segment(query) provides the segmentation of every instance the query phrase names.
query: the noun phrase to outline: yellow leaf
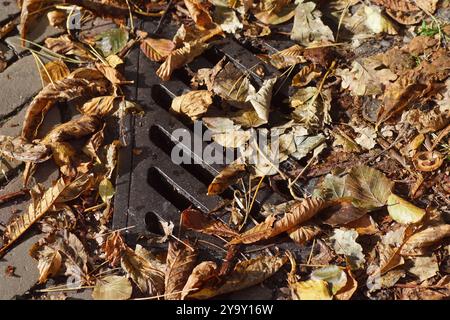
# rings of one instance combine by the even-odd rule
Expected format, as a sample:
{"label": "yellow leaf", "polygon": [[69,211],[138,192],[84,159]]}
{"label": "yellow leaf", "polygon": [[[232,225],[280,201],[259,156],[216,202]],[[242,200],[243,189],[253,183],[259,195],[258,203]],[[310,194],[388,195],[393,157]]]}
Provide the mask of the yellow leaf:
{"label": "yellow leaf", "polygon": [[99,185],[99,194],[102,199],[105,203],[109,202],[110,199],[112,199],[115,193],[115,191],[114,187],[110,181],[106,178],[102,180]]}
{"label": "yellow leaf", "polygon": [[178,97],[174,98],[172,102],[171,109],[177,113],[181,113],[187,115],[193,120],[195,120],[206,112],[212,103],[212,93],[206,90],[195,90],[187,93]]}
{"label": "yellow leaf", "polygon": [[308,281],[297,282],[289,285],[291,289],[292,297],[295,300],[331,300],[333,296],[331,295],[328,287],[328,283],[322,280],[306,280]]}
{"label": "yellow leaf", "polygon": [[396,195],[392,193],[387,200],[387,206],[389,214],[393,220],[399,223],[405,224],[416,223],[422,220],[426,212],[425,210],[417,207],[407,201]]}

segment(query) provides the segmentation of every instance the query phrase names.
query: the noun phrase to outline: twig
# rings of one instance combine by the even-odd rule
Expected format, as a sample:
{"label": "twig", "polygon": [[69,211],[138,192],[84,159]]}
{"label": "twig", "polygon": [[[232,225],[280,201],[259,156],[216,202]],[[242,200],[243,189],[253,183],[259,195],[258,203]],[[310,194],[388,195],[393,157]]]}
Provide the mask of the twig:
{"label": "twig", "polygon": [[173,0],[170,0],[167,5],[154,31],[154,34],[158,34],[162,26],[162,24],[166,17],[173,2]]}
{"label": "twig", "polygon": [[0,205],[1,205],[8,202],[20,197],[21,197],[29,193],[29,189],[22,189],[22,190],[14,192],[0,196]]}

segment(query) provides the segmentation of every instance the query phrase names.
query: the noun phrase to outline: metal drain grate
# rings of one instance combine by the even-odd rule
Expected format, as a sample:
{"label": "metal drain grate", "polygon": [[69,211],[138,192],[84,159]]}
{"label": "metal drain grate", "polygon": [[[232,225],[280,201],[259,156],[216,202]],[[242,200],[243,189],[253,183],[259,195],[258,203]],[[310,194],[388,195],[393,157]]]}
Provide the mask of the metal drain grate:
{"label": "metal drain grate", "polygon": [[[155,214],[172,221],[177,225],[181,211],[191,206],[207,212],[217,207],[221,203],[222,197],[206,195],[207,186],[224,166],[203,163],[178,166],[171,161],[170,154],[174,143],[170,136],[173,131],[181,128],[192,132],[192,123],[169,112],[172,99],[190,89],[188,85],[190,78],[185,70],[177,70],[170,81],[163,82],[154,74],[160,64],[148,60],[136,47],[130,54],[125,70],[125,78],[136,81],[134,85],[125,89],[128,98],[136,101],[145,108],[145,116],[127,116],[121,128],[127,147],[123,148],[120,153],[113,225],[115,229],[131,227],[127,232],[127,236],[130,241],[136,240],[136,236],[146,233],[151,227],[152,215]],[[248,72],[256,82],[262,83],[260,76],[254,72],[254,66],[262,63],[255,55],[243,45],[228,37],[189,64],[191,71],[214,66],[224,55],[238,67]],[[277,203],[287,201],[279,195],[268,190],[258,193],[256,208],[265,202]],[[287,98],[287,83],[274,95],[273,102],[280,102]],[[144,21],[140,29],[151,33],[156,27],[156,22]],[[169,38],[176,32],[176,26],[170,25],[164,27],[164,32],[161,36]],[[278,70],[264,64],[266,77],[280,74]],[[183,146],[192,159],[201,156],[188,145]],[[274,42],[281,50],[292,44],[287,42]],[[233,192],[225,193],[223,197],[229,197]],[[265,43],[268,47],[272,47],[269,43]]]}

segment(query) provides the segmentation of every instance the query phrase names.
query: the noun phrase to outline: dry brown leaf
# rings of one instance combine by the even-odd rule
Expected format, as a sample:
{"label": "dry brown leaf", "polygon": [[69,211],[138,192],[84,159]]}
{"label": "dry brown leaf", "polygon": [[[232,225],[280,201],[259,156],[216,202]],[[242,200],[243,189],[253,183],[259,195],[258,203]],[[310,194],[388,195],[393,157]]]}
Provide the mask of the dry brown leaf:
{"label": "dry brown leaf", "polygon": [[50,83],[61,80],[67,77],[70,73],[70,71],[66,64],[61,60],[57,60],[46,63],[45,66],[40,69],[40,73],[42,81],[43,81],[44,85],[48,85]]}
{"label": "dry brown leaf", "polygon": [[322,230],[317,224],[311,223],[307,223],[305,224],[300,226],[293,229],[287,231],[289,237],[298,244],[301,245],[305,244],[307,242],[312,240],[322,232]]}
{"label": "dry brown leaf", "polygon": [[271,0],[261,1],[257,7],[253,11],[254,16],[260,21],[266,24],[273,25],[277,25],[288,21],[294,17],[295,13],[296,4],[291,2],[290,0],[277,0],[275,1]]}
{"label": "dry brown leaf", "polygon": [[345,185],[349,193],[354,199],[353,201],[358,207],[370,210],[386,205],[389,194],[390,196],[393,183],[389,179],[384,176],[384,174],[377,170],[367,166],[360,166],[356,167],[353,167],[346,178]]}
{"label": "dry brown leaf", "polygon": [[127,273],[128,277],[130,277],[144,294],[159,295],[164,292],[164,272],[150,263],[147,259],[128,247],[127,247],[122,251],[121,260],[121,266]]}
{"label": "dry brown leaf", "polygon": [[418,170],[426,172],[430,172],[439,169],[444,162],[444,157],[440,152],[436,151],[422,151],[424,152],[419,152],[414,155],[413,160],[414,165]]}
{"label": "dry brown leaf", "polygon": [[302,68],[293,78],[291,84],[294,87],[303,87],[307,85],[312,81],[317,79],[321,76],[322,72],[321,71],[316,64],[309,64]]}
{"label": "dry brown leaf", "polygon": [[207,90],[195,90],[174,98],[171,105],[171,109],[177,113],[184,114],[188,116],[193,120],[197,119],[201,116],[206,113],[209,107],[213,103],[212,97],[212,93]]}
{"label": "dry brown leaf", "polygon": [[164,296],[166,300],[178,300],[181,298],[183,289],[195,265],[197,257],[197,252],[192,250],[183,243],[172,241],[169,244],[167,259],[167,267],[165,275],[165,287]]}
{"label": "dry brown leaf", "polygon": [[450,224],[441,224],[443,225],[432,226],[425,229],[414,234],[405,241],[407,242],[404,243],[400,253],[403,255],[420,255],[429,247],[437,243],[443,239],[450,236]]}
{"label": "dry brown leaf", "polygon": [[203,285],[213,278],[218,276],[218,272],[219,270],[215,262],[209,261],[203,261],[194,268],[185,285],[182,292],[180,299],[183,300],[190,294],[201,289]]}
{"label": "dry brown leaf", "polygon": [[50,278],[57,275],[61,268],[62,264],[62,259],[61,255],[59,251],[51,247],[45,246],[41,250],[34,252],[34,258],[38,259],[38,263],[37,267],[39,271],[39,277],[38,282],[42,284],[46,282]]}
{"label": "dry brown leaf", "polygon": [[229,186],[237,182],[239,178],[243,177],[246,172],[246,165],[238,162],[234,162],[228,166],[221,171],[219,173],[209,185],[207,195],[216,195],[220,194],[226,190]]}
{"label": "dry brown leaf", "polygon": [[124,241],[119,232],[114,232],[108,236],[105,242],[103,243],[102,248],[106,256],[106,260],[108,260],[111,266],[115,267],[119,264],[121,259],[122,253],[127,247]]}
{"label": "dry brown leaf", "polygon": [[22,137],[30,141],[35,137],[38,129],[48,111],[56,102],[65,101],[79,97],[90,97],[105,94],[108,86],[106,80],[100,72],[95,69],[82,68],[73,72],[69,77],[46,86],[33,100],[29,106],[26,113],[22,130]]}
{"label": "dry brown leaf", "polygon": [[87,102],[82,106],[80,111],[84,114],[93,116],[97,116],[102,118],[112,114],[116,111],[117,107],[115,104],[116,100],[120,97],[114,96],[99,96],[101,97],[96,97]]}
{"label": "dry brown leaf", "polygon": [[189,12],[190,15],[193,20],[198,28],[201,30],[207,29],[211,28],[214,24],[214,23],[211,16],[208,11],[202,3],[196,0],[184,0],[184,3]]}
{"label": "dry brown leaf", "polygon": [[242,243],[247,244],[253,243],[261,240],[266,238],[270,233],[272,231],[273,225],[276,219],[275,216],[270,215],[266,218],[264,222],[260,223],[254,227],[238,236],[230,241],[228,245],[233,245]]}
{"label": "dry brown leaf", "polygon": [[44,13],[40,9],[45,6],[45,2],[41,0],[24,0],[22,1],[19,30],[21,30],[20,35],[22,39],[22,44],[24,47],[26,43],[25,40],[31,23],[39,17],[39,13]]}
{"label": "dry brown leaf", "polygon": [[250,82],[244,73],[232,63],[228,62],[217,74],[214,79],[212,87],[213,92],[228,101],[246,102],[245,101],[248,95],[249,88]]}
{"label": "dry brown leaf", "polygon": [[208,45],[199,41],[189,43],[185,43],[183,47],[172,51],[165,61],[158,69],[155,73],[164,81],[169,80],[173,71],[191,62],[198,56],[203,53],[204,50],[207,49]]}
{"label": "dry brown leaf", "polygon": [[26,140],[20,137],[0,136],[0,155],[5,156],[9,158],[18,160],[19,161],[23,161],[37,163],[43,162],[47,160],[51,157],[50,149],[46,145],[39,143],[30,143]]}
{"label": "dry brown leaf", "polygon": [[321,42],[334,41],[333,33],[329,27],[322,22],[321,17],[321,12],[316,9],[316,3],[312,2],[299,3],[295,10],[295,14],[293,26],[291,33],[291,39],[300,43],[301,45],[308,46],[314,43]]}
{"label": "dry brown leaf", "polygon": [[142,40],[140,48],[143,53],[152,61],[162,61],[170,55],[170,54],[176,47],[173,41],[166,39],[161,39],[147,38]]}
{"label": "dry brown leaf", "polygon": [[339,200],[335,200],[333,205],[323,210],[321,215],[323,218],[323,223],[328,224],[334,226],[338,225],[342,226],[359,219],[365,215],[367,211],[362,208],[355,207],[352,203],[351,199],[343,198]]}
{"label": "dry brown leaf", "polygon": [[399,23],[407,25],[415,24],[421,21],[425,17],[425,13],[420,10],[415,1],[403,0],[373,0],[372,2],[375,4],[384,6],[388,14]]}
{"label": "dry brown leaf", "polygon": [[74,139],[78,139],[88,135],[92,134],[101,128],[102,122],[99,117],[87,115],[83,115],[78,118],[59,125],[50,131],[42,141],[43,144],[51,145],[56,142],[60,142],[67,141]]}
{"label": "dry brown leaf", "polygon": [[185,209],[181,214],[181,224],[185,227],[189,229],[195,230],[206,234],[215,235],[225,237],[235,237],[238,233],[227,225],[219,220],[213,218],[205,215],[200,211],[196,209]]}
{"label": "dry brown leaf", "polygon": [[206,299],[216,296],[244,289],[262,282],[277,272],[284,264],[287,260],[287,257],[260,256],[260,257],[237,263],[232,272],[225,278],[224,282],[218,286],[205,286],[198,291],[192,294],[188,294],[187,298]]}
{"label": "dry brown leaf", "polygon": [[4,246],[0,248],[0,257],[4,254],[9,247],[30,228],[33,224],[44,216],[55,203],[61,194],[70,186],[70,181],[68,184],[62,177],[53,184],[53,186],[46,190],[36,204],[31,203],[28,209],[28,211],[19,216],[9,224],[7,226],[4,234],[5,242]]}
{"label": "dry brown leaf", "polygon": [[[47,279],[47,277],[56,275],[61,268],[65,275],[73,277],[73,281],[79,286],[89,282],[90,278],[88,271],[88,256],[84,246],[76,235],[65,230],[60,230],[55,233],[51,233],[34,244],[30,251],[30,255],[34,258],[38,260],[38,268],[40,269],[40,279],[44,283]],[[42,268],[39,268],[40,264]]]}
{"label": "dry brown leaf", "polygon": [[346,273],[347,277],[347,281],[344,287],[337,291],[334,297],[337,300],[350,300],[353,295],[358,288],[358,283],[350,270],[347,269],[343,271]]}
{"label": "dry brown leaf", "polygon": [[269,63],[278,69],[284,69],[293,66],[297,64],[306,62],[306,60],[303,56],[304,48],[298,45],[294,45],[288,48],[271,55],[258,55],[259,58],[268,63]]}
{"label": "dry brown leaf", "polygon": [[230,241],[229,244],[252,243],[262,240],[271,238],[290,230],[314,217],[317,213],[323,209],[328,205],[325,201],[315,198],[305,199],[302,201],[298,201],[289,208],[285,214],[284,217],[279,220],[275,221],[275,217],[271,216],[267,217],[265,221],[257,225],[253,228],[239,235]]}

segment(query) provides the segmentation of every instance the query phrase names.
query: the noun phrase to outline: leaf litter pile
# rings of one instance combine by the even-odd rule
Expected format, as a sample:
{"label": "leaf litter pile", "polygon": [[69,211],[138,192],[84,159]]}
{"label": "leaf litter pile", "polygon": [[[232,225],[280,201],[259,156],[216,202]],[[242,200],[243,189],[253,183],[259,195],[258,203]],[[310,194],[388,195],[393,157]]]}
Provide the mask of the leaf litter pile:
{"label": "leaf litter pile", "polygon": [[[93,288],[93,299],[206,299],[267,283],[274,299],[445,299],[450,297],[450,227],[449,223],[450,95],[450,1],[428,0],[341,0],[319,1],[262,0],[258,1],[192,0],[151,1],[137,0],[21,0],[21,17],[0,29],[2,38],[18,25],[24,45],[29,47],[39,66],[43,88],[28,105],[20,137],[0,136],[1,156],[25,162],[23,177],[26,190],[1,196],[2,203],[28,192],[31,196],[28,211],[12,218],[2,231],[1,256],[7,253],[31,229],[40,228],[43,236],[29,251],[37,263],[40,285],[52,278],[60,285],[41,292]],[[122,86],[133,84],[120,73],[130,50],[137,45],[149,60],[161,63],[156,73],[162,82],[169,80],[176,69],[185,69],[190,74],[192,90],[172,100],[171,111],[204,123],[213,133],[212,140],[227,148],[251,147],[253,130],[279,134],[278,168],[268,155],[254,165],[246,152],[217,175],[208,188],[208,195],[220,195],[234,185],[243,187],[219,208],[209,213],[186,207],[178,221],[159,220],[164,236],[143,236],[139,244],[126,244],[122,230],[110,230],[118,150],[123,146],[120,138],[111,142],[107,134],[109,125],[121,122],[127,113],[141,114],[146,111],[123,95]],[[225,58],[212,67],[193,72],[188,65],[216,45],[226,36],[255,46],[260,62],[249,73]],[[78,107],[79,116],[58,125],[38,139],[37,133],[50,109],[69,101]],[[37,19],[46,19],[66,33],[39,45],[26,40]],[[44,161],[54,161],[60,169],[59,177],[48,190],[32,181],[35,169]],[[286,201],[253,210],[256,197],[262,189],[272,189],[283,196]],[[151,35],[134,27],[135,18],[159,21],[157,33]],[[265,49],[259,45],[268,39],[286,39],[290,47]],[[173,38],[162,38],[157,34],[166,22],[178,26]],[[282,86],[289,87],[281,108],[271,102]],[[87,28],[95,21],[108,21],[116,26],[102,31]],[[77,33],[67,27],[75,12],[80,12],[81,26]],[[280,70],[275,76],[265,76],[265,70]],[[282,170],[284,163],[290,163],[287,170]]]}

